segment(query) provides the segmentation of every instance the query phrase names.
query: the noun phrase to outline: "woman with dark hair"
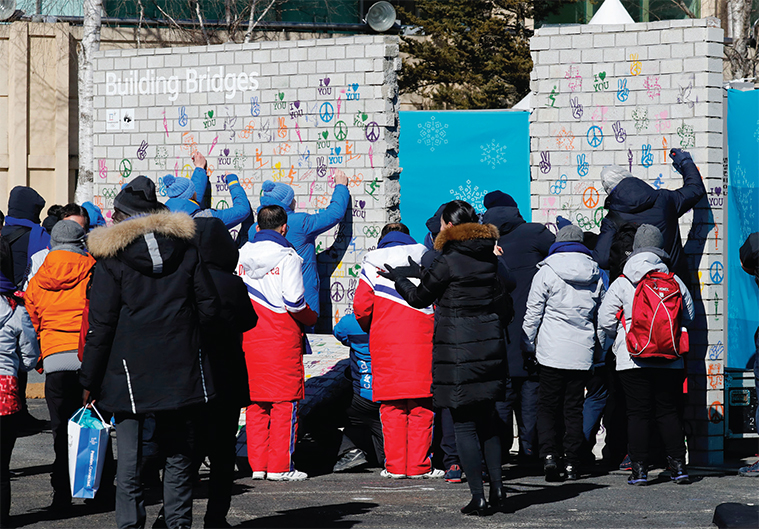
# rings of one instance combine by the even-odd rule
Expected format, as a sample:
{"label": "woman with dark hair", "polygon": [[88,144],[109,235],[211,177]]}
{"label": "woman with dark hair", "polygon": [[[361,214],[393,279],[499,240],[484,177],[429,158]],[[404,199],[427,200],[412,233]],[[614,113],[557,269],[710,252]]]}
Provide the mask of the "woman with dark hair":
{"label": "woman with dark hair", "polygon": [[457,200],[446,205],[441,216],[441,231],[435,239],[435,248],[442,254],[420,274],[422,282],[417,286],[407,278],[414,275],[413,266],[394,269],[386,264],[387,277],[395,281],[396,289],[412,307],[421,308],[436,303],[434,335],[432,390],[434,408],[451,408],[459,457],[473,497],[470,503],[461,509],[463,514],[484,515],[490,510],[485,499],[482,477],[482,444],[490,478],[490,505],[495,511],[504,508],[505,496],[501,479],[501,448],[495,425],[495,402],[503,397],[507,369],[503,325],[510,319],[511,306],[507,301],[508,295],[498,275],[497,240],[500,232],[493,225],[479,225],[477,214],[469,203]]}

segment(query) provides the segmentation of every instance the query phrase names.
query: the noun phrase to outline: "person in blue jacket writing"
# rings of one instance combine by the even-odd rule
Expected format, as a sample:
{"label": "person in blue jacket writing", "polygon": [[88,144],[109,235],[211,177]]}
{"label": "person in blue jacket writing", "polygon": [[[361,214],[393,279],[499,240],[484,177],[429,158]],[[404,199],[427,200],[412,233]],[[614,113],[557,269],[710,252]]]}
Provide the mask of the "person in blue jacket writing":
{"label": "person in blue jacket writing", "polygon": [[[288,216],[288,230],[286,236],[287,240],[292,244],[303,261],[302,271],[305,290],[305,299],[311,309],[319,315],[319,288],[320,282],[318,274],[316,258],[315,241],[318,236],[338,224],[343,218],[349,204],[350,196],[348,188],[348,179],[343,171],[337,170],[334,177],[335,186],[331,200],[327,208],[314,214],[293,211],[295,207],[294,192],[289,185],[268,180],[263,183],[263,192],[261,196],[259,208],[270,205],[278,205],[284,208]],[[249,235],[251,239],[255,234],[255,225]]]}
{"label": "person in blue jacket writing", "polygon": [[223,221],[228,230],[246,220],[251,215],[251,208],[246,194],[239,182],[239,178],[234,174],[228,174],[223,176],[228,186],[232,199],[232,206],[225,209],[203,209],[199,203],[205,195],[209,184],[206,169],[206,161],[203,155],[197,152],[192,156],[196,167],[191,179],[168,174],[163,179],[169,198],[165,205],[173,212],[184,212],[193,217],[215,217]]}

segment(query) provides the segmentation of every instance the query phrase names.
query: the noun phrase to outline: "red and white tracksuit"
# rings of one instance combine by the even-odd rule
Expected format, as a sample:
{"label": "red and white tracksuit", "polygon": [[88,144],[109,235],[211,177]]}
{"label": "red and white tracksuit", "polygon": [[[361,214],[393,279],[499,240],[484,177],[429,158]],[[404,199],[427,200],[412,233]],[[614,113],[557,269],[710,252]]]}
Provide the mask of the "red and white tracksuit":
{"label": "red and white tracksuit", "polygon": [[316,315],[305,302],[301,266],[302,260],[285,238],[270,230],[262,230],[253,240],[241,248],[238,268],[245,283],[259,319],[256,327],[243,334],[243,342],[249,379],[250,396],[252,404],[248,406],[246,414],[246,427],[248,459],[252,470],[279,473],[293,471],[292,458],[297,434],[298,402],[304,395],[303,342],[305,338],[301,325],[313,325],[316,321]]}
{"label": "red and white tracksuit", "polygon": [[434,314],[432,308],[416,309],[408,305],[395,289],[393,282],[378,275],[376,270],[383,269],[385,263],[395,267],[408,265],[408,256],[419,262],[426,249],[423,245],[417,244],[408,236],[407,242],[378,248],[366,255],[354,299],[353,310],[360,325],[369,333],[373,375],[373,400],[381,402],[380,413],[384,437],[386,461],[385,466],[389,473],[411,476],[420,475],[432,470],[430,454],[434,416],[432,409],[432,342],[434,327]]}

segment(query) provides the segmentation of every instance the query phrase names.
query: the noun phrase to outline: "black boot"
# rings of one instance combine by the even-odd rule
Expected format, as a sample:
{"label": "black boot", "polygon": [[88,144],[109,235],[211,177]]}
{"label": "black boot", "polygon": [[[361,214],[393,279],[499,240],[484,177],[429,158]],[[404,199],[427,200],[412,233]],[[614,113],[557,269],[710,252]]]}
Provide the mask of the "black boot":
{"label": "black boot", "polygon": [[569,481],[575,481],[579,479],[579,474],[577,469],[578,465],[570,463],[565,465],[565,479]]}
{"label": "black boot", "polygon": [[670,472],[670,479],[678,484],[691,484],[685,464],[684,460],[679,458],[674,458],[667,456],[668,464],[668,468]]}
{"label": "black boot", "polygon": [[560,473],[557,460],[554,455],[547,455],[544,459],[544,468],[545,480],[548,482],[553,482],[560,481]]}
{"label": "black boot", "polygon": [[628,484],[633,485],[645,486],[647,483],[647,466],[644,462],[638,461],[632,461],[631,466],[632,474],[628,480]]}
{"label": "black boot", "polygon": [[469,504],[462,508],[461,509],[462,514],[468,515],[479,516],[485,516],[488,512],[488,505],[484,497],[477,498],[473,497]]}
{"label": "black boot", "polygon": [[506,505],[506,499],[507,495],[502,485],[495,486],[491,485],[489,493],[489,503],[490,507],[493,512],[504,512]]}

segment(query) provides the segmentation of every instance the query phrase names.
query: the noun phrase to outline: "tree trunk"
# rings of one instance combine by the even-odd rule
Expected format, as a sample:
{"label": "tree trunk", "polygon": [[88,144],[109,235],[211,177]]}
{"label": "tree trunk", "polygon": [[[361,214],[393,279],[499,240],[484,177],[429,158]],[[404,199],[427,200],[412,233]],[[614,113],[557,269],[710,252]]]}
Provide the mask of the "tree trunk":
{"label": "tree trunk", "polygon": [[79,171],[75,196],[76,203],[81,204],[86,201],[92,201],[94,192],[94,135],[93,131],[94,111],[93,53],[99,50],[101,22],[101,0],[84,0],[83,7],[84,18],[83,23],[83,36],[78,51],[78,92],[79,114]]}
{"label": "tree trunk", "polygon": [[750,16],[752,5],[751,0],[728,0],[727,6],[728,10],[728,25],[729,33],[732,38],[733,55],[730,59],[733,79],[743,79],[751,74],[750,60],[748,56],[749,50],[748,46],[750,25]]}
{"label": "tree trunk", "polygon": [[257,0],[250,0],[250,11],[248,23],[248,29],[246,33],[244,38],[244,42],[247,43],[251,42],[252,38],[252,28],[254,27],[255,17],[255,12],[256,8]]}

